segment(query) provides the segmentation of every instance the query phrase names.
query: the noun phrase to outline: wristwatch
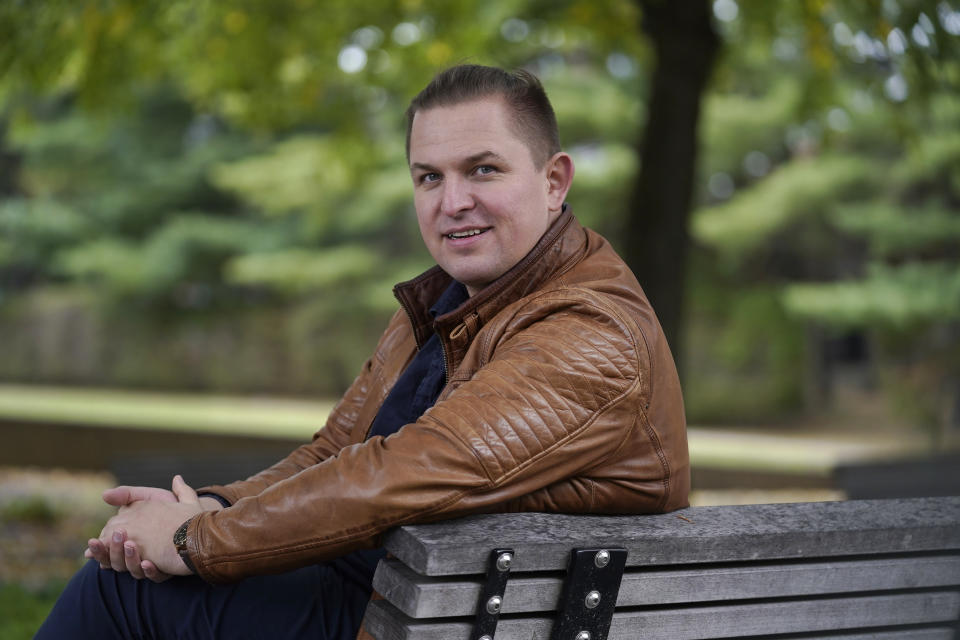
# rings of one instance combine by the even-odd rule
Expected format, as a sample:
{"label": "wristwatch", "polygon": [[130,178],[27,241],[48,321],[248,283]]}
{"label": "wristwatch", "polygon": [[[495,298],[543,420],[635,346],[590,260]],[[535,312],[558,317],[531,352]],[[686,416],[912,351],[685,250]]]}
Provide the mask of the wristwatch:
{"label": "wristwatch", "polygon": [[180,557],[192,574],[197,572],[190,558],[189,552],[186,545],[187,539],[187,531],[193,516],[182,524],[176,531],[173,536],[173,542]]}

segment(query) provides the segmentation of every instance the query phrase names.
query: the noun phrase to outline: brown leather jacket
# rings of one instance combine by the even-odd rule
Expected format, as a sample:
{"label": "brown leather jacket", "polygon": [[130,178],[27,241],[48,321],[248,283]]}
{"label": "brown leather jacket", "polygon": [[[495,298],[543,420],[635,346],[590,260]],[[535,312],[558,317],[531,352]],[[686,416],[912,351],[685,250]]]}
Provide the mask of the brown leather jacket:
{"label": "brown leather jacket", "polygon": [[[676,369],[659,323],[633,274],[602,237],[582,227],[566,210],[522,261],[458,309],[432,321],[427,310],[451,280],[438,266],[394,289],[404,309],[393,317],[374,353],[314,439],[277,464],[245,481],[205,489],[230,500],[231,508],[194,517],[188,529],[187,546],[198,575],[211,582],[231,582],[250,575],[279,572],[337,557],[353,550],[377,546],[384,531],[401,524],[446,519],[478,512],[648,513],[672,510],[688,505],[689,467],[683,406]],[[390,388],[434,326],[444,347],[448,383],[433,406],[418,420],[388,437],[364,438]]]}

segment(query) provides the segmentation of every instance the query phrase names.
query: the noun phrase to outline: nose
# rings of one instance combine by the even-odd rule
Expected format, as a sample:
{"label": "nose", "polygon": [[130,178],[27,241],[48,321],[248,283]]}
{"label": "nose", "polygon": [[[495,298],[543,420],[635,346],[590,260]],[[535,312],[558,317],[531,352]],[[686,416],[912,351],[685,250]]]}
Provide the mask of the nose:
{"label": "nose", "polygon": [[474,199],[468,182],[455,178],[445,178],[442,187],[443,191],[441,201],[441,213],[447,216],[454,217],[474,207]]}

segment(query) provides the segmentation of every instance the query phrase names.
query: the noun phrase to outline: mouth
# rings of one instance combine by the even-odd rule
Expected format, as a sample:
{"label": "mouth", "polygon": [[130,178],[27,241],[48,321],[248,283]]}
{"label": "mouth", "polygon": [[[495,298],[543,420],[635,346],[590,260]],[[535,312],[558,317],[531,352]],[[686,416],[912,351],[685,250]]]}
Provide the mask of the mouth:
{"label": "mouth", "polygon": [[466,230],[452,232],[444,235],[447,238],[453,240],[459,240],[477,236],[489,230],[489,226],[488,228],[477,228]]}

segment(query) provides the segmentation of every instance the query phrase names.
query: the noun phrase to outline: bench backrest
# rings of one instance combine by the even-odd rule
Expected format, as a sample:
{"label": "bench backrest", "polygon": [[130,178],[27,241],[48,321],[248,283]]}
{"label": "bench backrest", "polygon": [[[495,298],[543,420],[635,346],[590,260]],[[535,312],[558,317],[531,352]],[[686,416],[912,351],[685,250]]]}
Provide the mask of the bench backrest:
{"label": "bench backrest", "polygon": [[948,639],[957,636],[960,613],[960,497],[914,499],[691,508],[668,514],[649,516],[582,516],[534,513],[475,516],[449,522],[402,527],[388,535],[385,547],[396,557],[380,564],[373,585],[386,599],[370,604],[364,626],[381,640],[466,640],[474,636],[474,620],[492,549],[509,548],[514,551],[494,640],[551,638],[572,548],[626,548],[626,565],[608,637],[674,640],[741,637],[866,638]]}

